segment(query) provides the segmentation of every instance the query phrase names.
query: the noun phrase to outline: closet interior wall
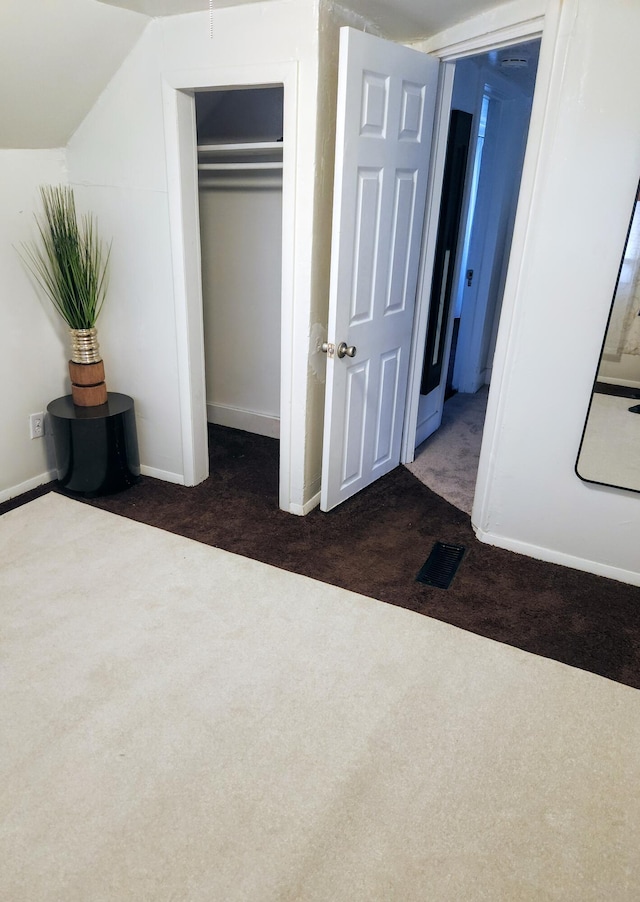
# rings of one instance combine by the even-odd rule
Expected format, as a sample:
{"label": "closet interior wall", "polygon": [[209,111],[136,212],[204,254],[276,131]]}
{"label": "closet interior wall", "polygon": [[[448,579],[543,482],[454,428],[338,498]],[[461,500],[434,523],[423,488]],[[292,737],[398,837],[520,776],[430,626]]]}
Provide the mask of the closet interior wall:
{"label": "closet interior wall", "polygon": [[201,91],[196,93],[202,278],[207,406],[207,419],[211,422],[273,437],[279,437],[281,332],[280,327],[282,239],[282,139],[283,87]]}

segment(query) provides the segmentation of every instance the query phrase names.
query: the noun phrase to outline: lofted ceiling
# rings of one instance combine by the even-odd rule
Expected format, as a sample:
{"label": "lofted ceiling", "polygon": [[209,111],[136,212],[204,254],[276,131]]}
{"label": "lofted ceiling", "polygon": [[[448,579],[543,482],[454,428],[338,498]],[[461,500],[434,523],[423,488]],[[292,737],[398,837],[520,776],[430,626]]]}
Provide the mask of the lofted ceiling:
{"label": "lofted ceiling", "polygon": [[[209,0],[0,0],[0,148],[47,148],[64,146],[135,44],[151,17],[177,14],[209,9]],[[484,10],[501,4],[501,0],[339,0],[340,5],[361,15],[383,34],[395,40],[416,40],[435,33]],[[231,7],[253,2],[275,2],[271,0],[211,0],[214,8]],[[319,0],[291,0],[316,4]]]}

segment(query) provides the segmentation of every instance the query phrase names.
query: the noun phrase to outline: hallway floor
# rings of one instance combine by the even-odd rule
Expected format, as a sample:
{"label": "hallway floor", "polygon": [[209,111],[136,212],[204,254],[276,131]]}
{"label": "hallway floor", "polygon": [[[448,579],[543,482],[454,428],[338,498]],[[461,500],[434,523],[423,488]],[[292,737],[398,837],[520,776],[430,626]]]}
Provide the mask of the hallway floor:
{"label": "hallway floor", "polygon": [[473,394],[457,393],[445,402],[442,423],[439,429],[418,447],[415,460],[406,466],[424,485],[462,511],[471,514],[488,396],[488,385]]}

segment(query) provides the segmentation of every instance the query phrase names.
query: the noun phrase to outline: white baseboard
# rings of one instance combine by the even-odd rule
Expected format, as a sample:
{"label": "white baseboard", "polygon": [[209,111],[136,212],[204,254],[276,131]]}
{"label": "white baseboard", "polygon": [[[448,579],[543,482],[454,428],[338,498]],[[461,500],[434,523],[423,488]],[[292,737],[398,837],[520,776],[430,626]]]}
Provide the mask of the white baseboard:
{"label": "white baseboard", "polygon": [[40,474],[18,485],[0,491],[0,503],[2,503],[57,479],[57,473],[54,469]]}
{"label": "white baseboard", "polygon": [[207,420],[211,423],[273,438],[279,438],[280,432],[280,419],[276,417],[248,410],[223,405],[207,403]]}
{"label": "white baseboard", "polygon": [[181,485],[185,485],[184,477],[183,475],[143,465],[140,468],[141,475],[147,476],[171,483]]}
{"label": "white baseboard", "polygon": [[320,491],[302,505],[296,504],[291,504],[289,508],[289,512],[295,515],[304,516],[320,504]]}
{"label": "white baseboard", "polygon": [[[57,480],[57,471],[51,470],[40,474],[18,485],[0,491],[0,503],[10,500],[40,486]],[[182,475],[145,466],[141,466],[140,471],[142,475],[153,477],[163,481],[181,485],[184,485],[184,478]]]}
{"label": "white baseboard", "polygon": [[512,539],[486,532],[474,526],[474,530],[479,541],[522,554],[529,557],[543,561],[557,564],[636,586],[640,586],[640,573],[608,565],[521,541]]}

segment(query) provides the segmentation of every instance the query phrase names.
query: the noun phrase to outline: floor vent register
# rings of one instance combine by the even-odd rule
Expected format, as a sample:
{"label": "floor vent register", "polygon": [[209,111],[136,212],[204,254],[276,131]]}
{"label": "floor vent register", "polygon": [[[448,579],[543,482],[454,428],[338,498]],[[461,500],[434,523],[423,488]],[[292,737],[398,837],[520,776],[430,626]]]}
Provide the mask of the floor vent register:
{"label": "floor vent register", "polygon": [[438,541],[434,545],[428,558],[416,577],[416,581],[437,588],[445,589],[449,588],[465,553],[465,546],[447,543]]}

